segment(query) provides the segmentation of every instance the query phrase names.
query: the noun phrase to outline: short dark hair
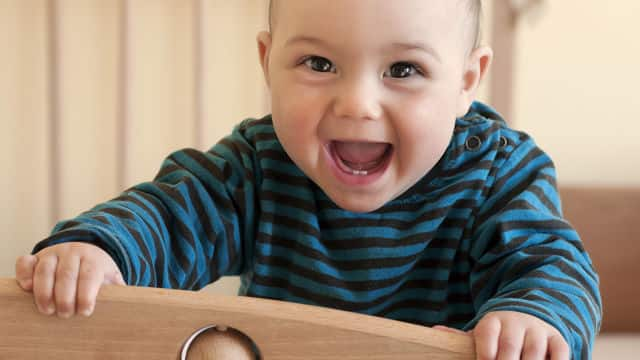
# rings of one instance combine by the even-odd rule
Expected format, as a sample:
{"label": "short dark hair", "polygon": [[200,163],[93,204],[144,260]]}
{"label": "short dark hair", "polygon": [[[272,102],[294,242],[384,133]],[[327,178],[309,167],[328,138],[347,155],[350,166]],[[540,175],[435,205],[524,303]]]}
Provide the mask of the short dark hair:
{"label": "short dark hair", "polygon": [[[471,24],[473,31],[473,37],[472,35],[474,49],[477,45],[478,47],[481,39],[481,28],[482,6],[482,0],[464,0],[468,2],[467,3],[469,12],[471,16]],[[272,32],[272,20],[273,8],[274,0],[269,0],[268,17],[269,31]]]}

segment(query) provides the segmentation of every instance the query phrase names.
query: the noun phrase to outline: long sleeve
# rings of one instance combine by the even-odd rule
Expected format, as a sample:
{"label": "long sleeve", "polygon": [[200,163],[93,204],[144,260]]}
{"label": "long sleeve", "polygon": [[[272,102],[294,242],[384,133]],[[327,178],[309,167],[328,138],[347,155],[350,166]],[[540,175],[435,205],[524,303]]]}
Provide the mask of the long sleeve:
{"label": "long sleeve", "polygon": [[556,188],[554,167],[550,158],[537,147],[530,138],[524,137],[520,143],[511,150],[493,176],[493,184],[487,188],[486,200],[478,211],[472,238],[471,257],[475,262],[471,274],[471,291],[477,315],[466,327],[472,329],[482,317],[490,311],[507,310],[524,312],[542,319],[557,328],[568,342],[574,359],[590,359],[592,343],[601,323],[601,300],[599,292],[597,275],[577,233],[562,216],[559,196]]}
{"label": "long sleeve", "polygon": [[198,289],[222,276],[239,274],[243,269],[244,260],[247,255],[247,244],[252,244],[253,224],[249,223],[254,217],[254,152],[252,146],[244,137],[242,124],[234,130],[233,134],[221,141],[208,152],[186,149],[172,153],[163,163],[159,172],[153,181],[134,186],[113,200],[101,204],[73,219],[57,224],[50,237],[35,245],[34,253],[45,247],[64,242],[78,241],[92,243],[107,251],[117,263],[127,283],[134,285],[191,289]]}

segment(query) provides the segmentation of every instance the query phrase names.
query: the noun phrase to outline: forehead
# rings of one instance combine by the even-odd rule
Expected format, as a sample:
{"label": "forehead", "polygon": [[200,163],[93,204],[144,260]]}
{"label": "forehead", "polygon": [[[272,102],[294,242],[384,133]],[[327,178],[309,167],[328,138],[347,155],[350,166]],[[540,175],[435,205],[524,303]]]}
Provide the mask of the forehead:
{"label": "forehead", "polygon": [[292,36],[304,36],[324,38],[336,43],[351,40],[363,42],[405,41],[426,42],[432,44],[457,42],[462,35],[467,11],[466,1],[440,0],[343,0],[336,1],[316,0],[278,0],[272,2],[272,23],[275,40],[285,41]]}

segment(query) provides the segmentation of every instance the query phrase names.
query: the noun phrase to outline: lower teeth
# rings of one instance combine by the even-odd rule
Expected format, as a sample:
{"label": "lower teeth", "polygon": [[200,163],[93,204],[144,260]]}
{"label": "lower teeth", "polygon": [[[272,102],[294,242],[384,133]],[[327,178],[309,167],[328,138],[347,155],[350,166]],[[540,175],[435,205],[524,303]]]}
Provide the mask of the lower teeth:
{"label": "lower teeth", "polygon": [[352,175],[363,176],[368,175],[368,171],[364,170],[358,170],[350,169],[350,171]]}

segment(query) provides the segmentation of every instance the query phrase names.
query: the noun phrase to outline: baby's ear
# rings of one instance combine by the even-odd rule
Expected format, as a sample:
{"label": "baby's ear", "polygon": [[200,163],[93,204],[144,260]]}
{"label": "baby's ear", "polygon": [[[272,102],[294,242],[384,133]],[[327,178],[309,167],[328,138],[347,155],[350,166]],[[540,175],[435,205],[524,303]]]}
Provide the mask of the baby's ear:
{"label": "baby's ear", "polygon": [[458,118],[464,116],[475,99],[477,91],[482,79],[485,77],[491,63],[493,56],[493,52],[491,48],[487,46],[480,46],[482,47],[475,48],[468,56],[463,73],[462,84],[460,91],[458,103],[457,114]]}
{"label": "baby's ear", "polygon": [[265,31],[261,31],[257,36],[257,42],[260,62],[262,67],[265,79],[267,86],[270,86],[269,67],[269,61],[270,53],[272,42],[272,37],[270,32]]}

